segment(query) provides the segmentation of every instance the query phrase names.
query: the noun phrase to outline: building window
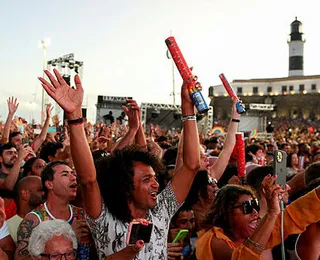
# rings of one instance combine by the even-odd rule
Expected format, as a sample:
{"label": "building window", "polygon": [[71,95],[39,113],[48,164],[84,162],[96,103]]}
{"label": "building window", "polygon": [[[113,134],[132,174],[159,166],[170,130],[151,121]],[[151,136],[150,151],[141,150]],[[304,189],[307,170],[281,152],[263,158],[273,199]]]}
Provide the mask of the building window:
{"label": "building window", "polygon": [[289,86],[289,91],[293,91],[294,90],[294,86],[292,85]]}
{"label": "building window", "polygon": [[272,86],[268,86],[267,89],[268,94],[269,93],[272,92]]}
{"label": "building window", "polygon": [[304,84],[300,84],[299,87],[299,91],[302,92],[306,89],[305,88]]}
{"label": "building window", "polygon": [[253,87],[253,94],[258,94],[258,87]]}
{"label": "building window", "polygon": [[237,90],[237,94],[242,94],[242,87],[238,87]]}
{"label": "building window", "polygon": [[317,88],[316,89],[316,84],[312,84],[311,86],[311,90],[316,90]]}
{"label": "building window", "polygon": [[282,86],[282,92],[287,92],[287,86]]}

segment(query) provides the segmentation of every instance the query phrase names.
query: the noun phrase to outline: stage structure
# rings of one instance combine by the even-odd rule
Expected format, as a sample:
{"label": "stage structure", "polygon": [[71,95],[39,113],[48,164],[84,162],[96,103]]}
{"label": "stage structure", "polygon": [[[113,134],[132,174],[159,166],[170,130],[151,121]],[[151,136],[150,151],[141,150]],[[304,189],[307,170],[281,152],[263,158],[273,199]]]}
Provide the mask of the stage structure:
{"label": "stage structure", "polygon": [[122,112],[124,112],[121,106],[126,104],[126,99],[132,99],[132,97],[127,97],[109,96],[105,96],[99,95],[97,99],[96,109],[96,121],[98,122],[101,120],[108,124],[112,122],[106,121],[109,120],[108,117],[110,110],[115,121],[118,117],[120,117]]}
{"label": "stage structure", "polygon": [[179,105],[164,104],[150,103],[141,103],[141,118],[142,122],[146,128],[147,129],[148,129],[150,124],[157,125],[159,125],[161,129],[166,130],[173,129],[180,130],[182,125],[181,122],[181,109]]}
{"label": "stage structure", "polygon": [[[182,125],[181,120],[181,107],[178,105],[167,104],[147,103],[141,103],[140,106],[142,123],[148,132],[149,124],[158,125],[164,130],[181,130]],[[99,95],[97,99],[96,109],[96,121],[98,122],[102,120],[107,124],[111,123],[110,122],[110,111],[115,122],[119,116],[120,117],[123,112],[122,105],[126,105],[126,100],[127,98],[131,99],[132,97],[105,96]],[[212,129],[213,119],[213,111],[212,106],[207,114],[203,116],[197,116],[198,126],[199,132],[203,130],[206,134]]]}
{"label": "stage structure", "polygon": [[[74,77],[77,73],[80,77],[82,81],[83,79],[83,62],[81,61],[76,61],[74,58],[74,54],[73,53],[65,55],[64,55],[55,59],[47,61],[47,70],[49,70],[52,74],[55,67],[62,75],[67,84],[71,86],[71,87],[75,87],[74,78]],[[49,97],[46,93],[45,98],[45,104],[52,103],[50,104],[55,104],[55,113],[60,116],[58,117],[61,118],[65,118],[65,116],[60,114],[62,114],[62,109],[52,100],[49,101]],[[82,108],[84,115],[85,118],[86,116],[86,105],[83,104]]]}
{"label": "stage structure", "polygon": [[[149,124],[158,125],[165,130],[181,130],[182,125],[181,120],[181,107],[178,105],[165,104],[149,103],[141,103],[141,114],[142,122],[146,127],[147,130],[149,128]],[[206,115],[197,115],[197,121],[199,132],[203,131],[206,135],[212,128],[213,120],[213,109],[211,108]]]}

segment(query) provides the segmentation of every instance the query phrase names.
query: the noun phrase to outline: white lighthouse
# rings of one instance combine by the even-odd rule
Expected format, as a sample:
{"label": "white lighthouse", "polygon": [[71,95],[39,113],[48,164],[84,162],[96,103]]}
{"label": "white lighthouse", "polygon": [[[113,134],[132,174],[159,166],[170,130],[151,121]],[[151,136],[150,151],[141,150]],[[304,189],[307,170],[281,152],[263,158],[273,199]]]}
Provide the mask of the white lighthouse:
{"label": "white lighthouse", "polygon": [[296,16],[295,21],[294,20],[291,24],[291,31],[288,42],[289,48],[289,77],[294,76],[303,76],[303,55],[305,39],[303,38],[302,27],[302,22],[298,21]]}

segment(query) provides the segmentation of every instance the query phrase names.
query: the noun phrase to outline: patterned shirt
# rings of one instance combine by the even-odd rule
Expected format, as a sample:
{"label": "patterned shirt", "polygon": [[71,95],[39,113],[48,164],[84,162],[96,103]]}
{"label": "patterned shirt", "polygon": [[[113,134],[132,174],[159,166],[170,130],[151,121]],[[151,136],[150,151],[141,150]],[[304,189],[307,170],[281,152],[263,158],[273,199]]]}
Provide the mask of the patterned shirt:
{"label": "patterned shirt", "polygon": [[[144,245],[144,247],[135,258],[135,260],[163,260],[167,259],[167,239],[170,221],[180,206],[173,191],[170,182],[165,189],[157,196],[157,203],[155,207],[147,212],[147,219],[153,223],[153,227],[150,242]],[[96,246],[99,258],[100,259],[105,259],[105,257],[115,253],[126,247],[126,239],[128,231],[129,223],[124,223],[113,216],[105,206],[103,201],[102,206],[102,210],[100,216],[96,219],[92,219],[86,214],[87,221],[91,230]]]}

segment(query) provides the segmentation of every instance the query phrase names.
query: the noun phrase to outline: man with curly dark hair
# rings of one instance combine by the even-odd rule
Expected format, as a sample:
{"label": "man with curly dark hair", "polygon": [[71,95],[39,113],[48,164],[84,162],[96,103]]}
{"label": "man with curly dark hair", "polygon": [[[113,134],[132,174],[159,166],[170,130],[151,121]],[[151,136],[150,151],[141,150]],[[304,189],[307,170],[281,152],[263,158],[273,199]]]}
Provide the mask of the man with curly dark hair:
{"label": "man with curly dark hair", "polygon": [[[67,116],[70,129],[70,141],[73,161],[83,190],[84,198],[84,205],[87,215],[87,219],[92,232],[100,259],[167,259],[167,239],[170,221],[172,217],[186,198],[194,177],[199,167],[199,142],[194,105],[190,97],[188,86],[192,81],[196,84],[196,77],[190,77],[181,87],[181,103],[184,134],[183,139],[183,164],[176,170],[173,179],[159,195],[158,193],[159,185],[156,179],[155,169],[156,161],[146,152],[137,150],[133,148],[128,148],[122,151],[115,152],[108,162],[101,163],[98,172],[100,187],[97,180],[97,174],[86,138],[83,126],[82,112],[81,107],[83,99],[83,90],[79,76],[75,75],[75,82],[76,88],[70,88],[56,69],[54,71],[56,78],[50,72],[45,71],[51,83],[42,78],[39,78],[45,90],[64,110]],[[146,145],[140,118],[140,109],[134,100],[127,99],[127,106],[122,106],[128,117],[129,130],[117,145],[116,149],[121,150],[135,138],[138,145]],[[153,224],[150,242],[145,245],[143,240],[139,240],[132,246],[126,244],[129,222],[134,219],[146,219]],[[202,88],[198,82],[197,86]],[[113,192],[106,190],[110,188]]]}

